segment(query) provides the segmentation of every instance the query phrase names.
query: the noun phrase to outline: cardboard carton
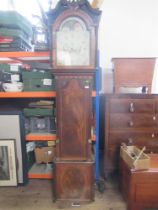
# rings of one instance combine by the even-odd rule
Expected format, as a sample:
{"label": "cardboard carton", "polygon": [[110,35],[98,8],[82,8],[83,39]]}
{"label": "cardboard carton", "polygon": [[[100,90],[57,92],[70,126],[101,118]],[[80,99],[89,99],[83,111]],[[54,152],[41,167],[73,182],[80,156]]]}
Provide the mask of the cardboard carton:
{"label": "cardboard carton", "polygon": [[150,165],[150,157],[141,150],[135,146],[121,146],[120,151],[120,155],[125,162],[126,162],[129,167],[136,170],[140,170],[149,169]]}
{"label": "cardboard carton", "polygon": [[54,148],[52,147],[42,147],[40,148],[35,148],[35,155],[36,163],[48,163],[53,161],[54,155]]}

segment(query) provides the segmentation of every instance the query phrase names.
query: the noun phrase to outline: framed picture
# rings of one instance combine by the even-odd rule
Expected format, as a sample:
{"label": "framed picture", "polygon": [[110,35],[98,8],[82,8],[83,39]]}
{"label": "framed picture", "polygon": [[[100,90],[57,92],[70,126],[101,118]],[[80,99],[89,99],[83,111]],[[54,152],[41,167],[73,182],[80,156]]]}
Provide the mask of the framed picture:
{"label": "framed picture", "polygon": [[15,139],[16,151],[17,160],[16,158],[17,168],[17,175],[18,185],[22,185],[27,184],[28,180],[28,174],[27,176],[28,171],[27,166],[26,145],[25,136],[24,121],[24,117],[21,111],[19,110],[13,109],[11,111],[10,109],[3,111],[1,109],[0,114],[0,139]]}
{"label": "framed picture", "polygon": [[15,144],[15,140],[9,139],[0,139],[0,186],[16,186],[17,184],[17,180],[16,163],[16,153]]}

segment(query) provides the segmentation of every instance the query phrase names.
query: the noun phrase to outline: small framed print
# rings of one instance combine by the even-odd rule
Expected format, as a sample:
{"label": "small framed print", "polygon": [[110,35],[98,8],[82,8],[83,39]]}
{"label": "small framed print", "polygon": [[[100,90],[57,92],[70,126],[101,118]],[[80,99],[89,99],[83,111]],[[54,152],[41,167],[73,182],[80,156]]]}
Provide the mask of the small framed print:
{"label": "small framed print", "polygon": [[0,186],[17,186],[17,180],[16,163],[16,155],[15,144],[15,140],[11,139],[0,139]]}
{"label": "small framed print", "polygon": [[[9,109],[6,111],[0,111],[0,139],[15,139],[16,151],[16,155],[17,175],[17,179],[18,185],[23,185],[27,184],[28,180],[28,170],[26,166],[27,166],[26,143],[25,138],[24,118],[22,112],[16,109]],[[8,129],[9,127],[9,131],[8,133]]]}

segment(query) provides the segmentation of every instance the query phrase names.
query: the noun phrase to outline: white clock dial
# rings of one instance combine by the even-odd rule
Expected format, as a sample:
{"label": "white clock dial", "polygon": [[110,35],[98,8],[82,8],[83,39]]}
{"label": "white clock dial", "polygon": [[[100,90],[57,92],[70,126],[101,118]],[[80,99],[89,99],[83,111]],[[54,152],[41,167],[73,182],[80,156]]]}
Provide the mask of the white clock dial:
{"label": "white clock dial", "polygon": [[88,66],[90,63],[90,34],[86,27],[84,22],[80,19],[76,17],[69,17],[62,23],[58,32],[57,33],[57,63],[58,65],[75,66]]}

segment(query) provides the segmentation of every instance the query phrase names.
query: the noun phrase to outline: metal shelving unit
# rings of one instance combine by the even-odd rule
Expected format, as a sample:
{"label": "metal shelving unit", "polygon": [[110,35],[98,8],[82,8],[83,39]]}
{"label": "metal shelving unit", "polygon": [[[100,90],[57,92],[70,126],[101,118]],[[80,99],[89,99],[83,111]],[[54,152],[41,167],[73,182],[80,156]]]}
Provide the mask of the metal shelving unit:
{"label": "metal shelving unit", "polygon": [[[48,62],[49,60],[49,52],[0,52],[0,63],[22,63],[26,61],[39,61]],[[54,91],[49,91],[45,92],[39,91],[41,92],[0,92],[0,99],[7,98],[34,98],[55,98],[56,96],[56,92]],[[52,170],[51,171],[49,166],[47,169],[47,165],[45,168],[44,164],[34,164],[30,170],[27,177],[31,178],[48,179],[52,179],[53,175]],[[25,136],[25,140],[29,142],[30,141],[55,141],[56,139],[56,135],[54,134],[46,134],[48,135],[42,134],[28,134]],[[97,93],[96,91],[92,91],[92,97],[96,97]],[[93,135],[91,139],[93,140],[91,141],[96,141],[97,136]],[[97,167],[97,163],[96,165],[96,170],[98,171]],[[96,158],[97,158],[98,153],[96,153]],[[97,160],[96,162],[98,163],[98,159],[95,160]],[[97,175],[97,171],[96,172],[96,176]]]}

